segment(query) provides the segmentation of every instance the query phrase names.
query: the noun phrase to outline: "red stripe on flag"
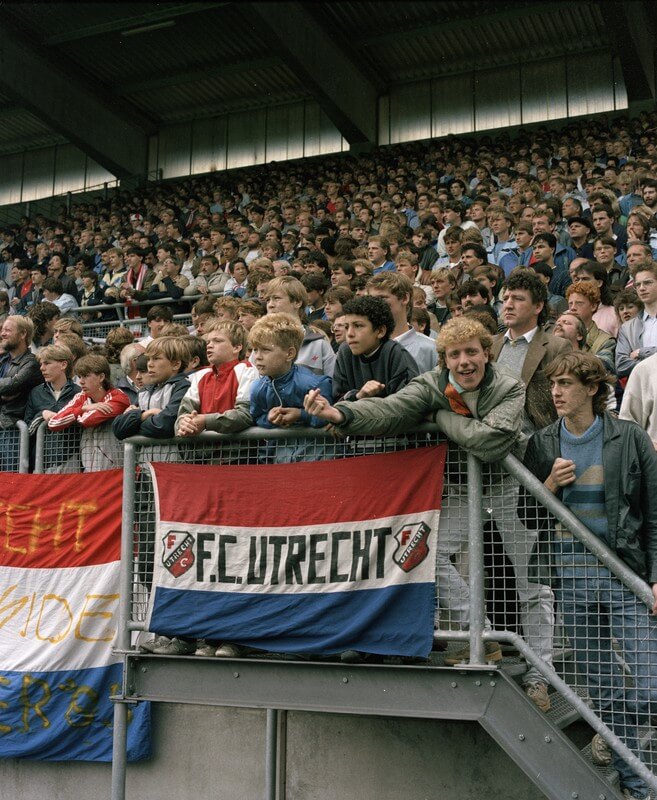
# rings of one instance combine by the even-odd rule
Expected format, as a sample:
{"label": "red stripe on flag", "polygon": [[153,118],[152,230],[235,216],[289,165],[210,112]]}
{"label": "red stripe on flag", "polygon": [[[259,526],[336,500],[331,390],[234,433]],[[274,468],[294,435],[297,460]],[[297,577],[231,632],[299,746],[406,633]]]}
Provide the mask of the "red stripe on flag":
{"label": "red stripe on flag", "polygon": [[446,445],[328,461],[256,466],[199,466],[164,463],[153,464],[158,483],[160,519],[194,524],[254,527],[279,527],[326,524],[345,521],[373,519],[440,508]]}
{"label": "red stripe on flag", "polygon": [[3,473],[0,485],[0,565],[25,568],[54,568],[86,566],[111,562],[120,559],[121,511],[122,507],[122,470],[66,475],[29,475]]}

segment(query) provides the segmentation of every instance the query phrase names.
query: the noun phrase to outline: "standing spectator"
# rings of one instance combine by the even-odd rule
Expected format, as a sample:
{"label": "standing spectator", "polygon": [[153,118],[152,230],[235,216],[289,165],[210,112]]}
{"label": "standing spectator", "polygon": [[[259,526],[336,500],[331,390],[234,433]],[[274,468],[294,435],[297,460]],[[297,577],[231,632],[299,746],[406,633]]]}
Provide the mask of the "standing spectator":
{"label": "standing spectator", "polygon": [[59,431],[76,424],[83,428],[80,444],[81,460],[84,471],[96,471],[113,468],[122,465],[122,448],[111,429],[111,421],[129,407],[129,398],[120,390],[113,388],[110,382],[110,366],[105,357],[93,354],[84,356],[75,363],[75,373],[78,377],[81,391],[47,422],[49,429]]}
{"label": "standing spectator", "polygon": [[641,313],[621,326],[618,337],[616,349],[616,375],[622,378],[629,375],[638,362],[657,352],[657,265],[653,265],[649,268],[642,268],[635,275],[634,287],[644,307]]}
{"label": "standing spectator", "polygon": [[[592,354],[578,352],[557,356],[546,371],[559,420],[531,436],[525,456],[525,466],[597,536],[651,586],[655,600],[650,610],[563,527],[545,545],[551,554],[550,562],[557,579],[557,598],[578,671],[584,681],[597,714],[619,736],[630,750],[637,752],[639,746],[637,724],[648,723],[656,702],[657,638],[653,616],[657,611],[657,455],[647,434],[635,424],[616,419],[604,411],[609,384],[614,380]],[[613,754],[613,764],[619,775],[624,798],[650,798],[646,785],[619,756]],[[526,524],[538,527],[543,523],[545,510],[523,491],[521,507]],[[552,528],[544,525],[542,537]]]}
{"label": "standing spectator", "polygon": [[0,360],[0,471],[18,471],[18,453],[17,440],[10,432],[18,420],[22,420],[31,390],[43,381],[36,358],[30,349],[34,328],[32,321],[28,318],[12,315],[5,320],[0,331],[0,343],[4,352]]}
{"label": "standing spectator", "polygon": [[398,342],[410,353],[417,365],[420,373],[435,369],[438,362],[435,344],[429,337],[417,332],[409,322],[412,310],[413,283],[406,276],[395,273],[375,275],[367,282],[367,293],[372,296],[381,298],[387,302],[391,310],[395,326],[391,334],[391,338]]}

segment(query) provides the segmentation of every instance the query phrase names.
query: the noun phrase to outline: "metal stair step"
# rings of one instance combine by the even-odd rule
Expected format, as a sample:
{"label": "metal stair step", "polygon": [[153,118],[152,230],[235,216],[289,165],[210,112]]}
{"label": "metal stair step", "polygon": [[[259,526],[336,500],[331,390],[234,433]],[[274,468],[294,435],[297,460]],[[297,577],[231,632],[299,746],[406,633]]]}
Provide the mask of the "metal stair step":
{"label": "metal stair step", "polygon": [[617,771],[611,764],[607,766],[600,766],[593,763],[591,752],[591,744],[590,742],[580,751],[582,756],[603,778],[609,785],[618,790],[619,788],[619,776]]}

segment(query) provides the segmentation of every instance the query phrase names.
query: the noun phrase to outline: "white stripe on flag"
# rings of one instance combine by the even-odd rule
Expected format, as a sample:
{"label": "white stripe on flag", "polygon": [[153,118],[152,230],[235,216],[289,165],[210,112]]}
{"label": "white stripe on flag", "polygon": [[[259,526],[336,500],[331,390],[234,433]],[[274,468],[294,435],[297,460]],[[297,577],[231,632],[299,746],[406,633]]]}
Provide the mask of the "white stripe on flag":
{"label": "white stripe on flag", "polygon": [[119,570],[121,564],[117,561],[104,564],[82,567],[34,570],[8,567],[2,569],[0,584],[0,662],[3,670],[39,671],[72,670],[103,666],[118,661],[110,653],[117,629]]}
{"label": "white stripe on flag", "polygon": [[[161,521],[157,528],[153,586],[179,589],[258,594],[301,594],[386,588],[393,585],[434,582],[435,540],[440,511],[434,510],[370,520],[285,528],[246,528]],[[417,557],[422,546],[428,545],[428,551],[421,560]],[[412,553],[419,562],[412,567]]]}

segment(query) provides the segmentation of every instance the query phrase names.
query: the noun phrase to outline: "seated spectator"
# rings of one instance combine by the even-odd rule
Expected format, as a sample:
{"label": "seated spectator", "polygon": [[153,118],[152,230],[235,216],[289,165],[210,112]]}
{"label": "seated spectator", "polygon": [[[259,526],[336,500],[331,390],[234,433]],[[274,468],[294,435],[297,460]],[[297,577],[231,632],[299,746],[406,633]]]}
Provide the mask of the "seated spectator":
{"label": "seated spectator", "polygon": [[308,304],[304,310],[308,322],[313,322],[316,320],[327,320],[324,297],[328,287],[326,280],[323,276],[314,274],[304,274],[300,280],[306,290],[308,298]]}
{"label": "seated spectator", "polygon": [[532,240],[532,257],[530,261],[530,265],[537,261],[546,263],[552,269],[552,276],[548,285],[548,292],[554,295],[565,297],[565,291],[572,281],[568,269],[567,265],[558,266],[555,262],[555,254],[557,246],[557,241],[555,236],[550,233],[537,233]]}
{"label": "seated spectator", "polygon": [[81,461],[84,471],[97,471],[122,466],[122,447],[112,432],[109,423],[129,406],[129,398],[120,390],[112,388],[109,378],[110,374],[110,366],[105,357],[96,354],[83,356],[75,364],[75,373],[78,377],[81,391],[47,422],[49,429],[57,431],[65,429],[73,425],[80,425],[83,429],[80,444]]}
{"label": "seated spectator", "polygon": [[616,375],[620,378],[628,376],[637,363],[657,352],[657,326],[655,322],[657,315],[657,265],[653,264],[652,267],[639,270],[635,277],[634,286],[639,298],[644,303],[644,308],[641,313],[621,326],[618,337],[616,349]]}
{"label": "seated spectator", "polygon": [[17,441],[9,434],[9,430],[15,427],[16,422],[23,419],[31,390],[41,383],[43,379],[36,359],[30,348],[34,327],[30,318],[12,315],[5,320],[0,331],[0,343],[3,352],[0,358],[0,471],[18,472],[18,450]]}
{"label": "seated spectator", "polygon": [[54,333],[54,326],[60,315],[60,311],[54,304],[48,303],[40,303],[29,308],[27,315],[32,321],[34,326],[32,340],[31,348],[34,353],[38,352],[39,348],[51,343]]}
{"label": "seated spectator", "polygon": [[51,418],[80,391],[80,387],[72,381],[73,367],[76,358],[67,346],[59,344],[43,347],[37,357],[44,382],[31,390],[25,410],[24,419],[32,434],[36,429],[36,425]]}
{"label": "seated spectator", "polygon": [[227,297],[224,296],[217,299],[214,304],[214,314],[218,319],[237,320],[238,313],[242,302],[237,298]]}
{"label": "seated spectator", "polygon": [[187,363],[188,351],[178,337],[164,335],[148,344],[145,353],[147,360],[148,384],[139,394],[137,406],[130,406],[114,419],[112,426],[115,436],[121,440],[134,435],[140,435],[152,438],[172,438],[179,406],[191,383],[184,373]]}
{"label": "seated spectator", "polygon": [[0,326],[5,320],[9,314],[9,294],[5,291],[0,291]]}
{"label": "seated spectator", "polygon": [[71,330],[63,331],[56,334],[56,337],[53,337],[53,343],[67,347],[73,354],[76,361],[88,353],[88,349],[82,338]]}
{"label": "seated spectator", "polygon": [[184,291],[189,285],[189,280],[180,274],[181,264],[178,259],[174,256],[169,255],[158,265],[150,288],[147,297],[152,300],[168,298],[178,299],[183,296]]}
{"label": "seated spectator", "polygon": [[224,296],[239,298],[245,297],[247,293],[247,281],[249,270],[248,266],[243,260],[237,259],[229,264],[230,277],[226,283],[224,289]]}
{"label": "seated spectator", "polygon": [[61,315],[74,314],[78,306],[76,297],[69,294],[64,293],[62,283],[58,279],[49,277],[44,282],[42,286],[43,296],[44,301],[54,304],[59,310]]}
{"label": "seated spectator", "polygon": [[258,319],[266,315],[266,309],[264,305],[257,300],[242,300],[238,312],[238,322],[244,327],[248,333]]}
{"label": "seated spectator", "polygon": [[542,280],[545,285],[548,292],[548,299],[549,317],[553,319],[568,309],[568,303],[565,297],[553,294],[549,288],[552,277],[553,271],[549,264],[541,261],[537,261],[531,265],[530,269]]}
{"label": "seated spectator", "polygon": [[440,326],[435,331],[431,326],[431,319],[429,313],[425,308],[414,306],[411,316],[411,325],[419,332],[435,340]]}
{"label": "seated spectator", "polygon": [[219,262],[215,255],[207,254],[201,257],[199,272],[184,290],[184,295],[206,294],[219,295],[223,294],[226,285],[229,279],[230,275],[219,268]]}
{"label": "seated spectator", "polygon": [[579,316],[573,311],[567,310],[560,314],[556,321],[552,330],[552,335],[556,337],[565,339],[571,342],[573,350],[587,350],[587,332],[585,324]]}
{"label": "seated spectator", "polygon": [[249,403],[252,384],[257,378],[257,371],[246,359],[247,332],[243,326],[237,322],[225,320],[212,322],[204,335],[207,345],[207,355],[210,368],[197,371],[192,378],[190,387],[183,398],[179,407],[175,431],[178,436],[194,436],[206,429],[213,430],[214,419],[217,415],[235,407],[237,403]]}
{"label": "seated spectator", "polygon": [[633,318],[643,311],[643,304],[636,293],[635,289],[624,289],[619,292],[614,299],[614,308],[619,322],[619,326]]}
{"label": "seated spectator", "polygon": [[105,355],[110,365],[111,372],[110,377],[110,382],[116,386],[118,382],[124,375],[120,362],[120,356],[123,348],[135,342],[133,333],[128,329],[122,326],[118,326],[110,329],[105,340]]}
{"label": "seated spectator", "polygon": [[356,400],[364,397],[385,396],[392,394],[404,386],[419,373],[418,367],[411,355],[397,342],[390,339],[390,334],[394,329],[394,321],[388,304],[379,297],[364,296],[355,298],[346,303],[343,310],[344,321],[346,325],[346,341],[338,350],[333,379],[333,395],[335,399]]}
{"label": "seated spectator", "polygon": [[425,293],[427,305],[431,305],[435,299],[433,289],[430,284],[425,284],[421,282],[421,271],[417,256],[408,250],[401,250],[396,257],[396,268],[398,273],[405,275],[410,279],[414,287],[418,287]]}

